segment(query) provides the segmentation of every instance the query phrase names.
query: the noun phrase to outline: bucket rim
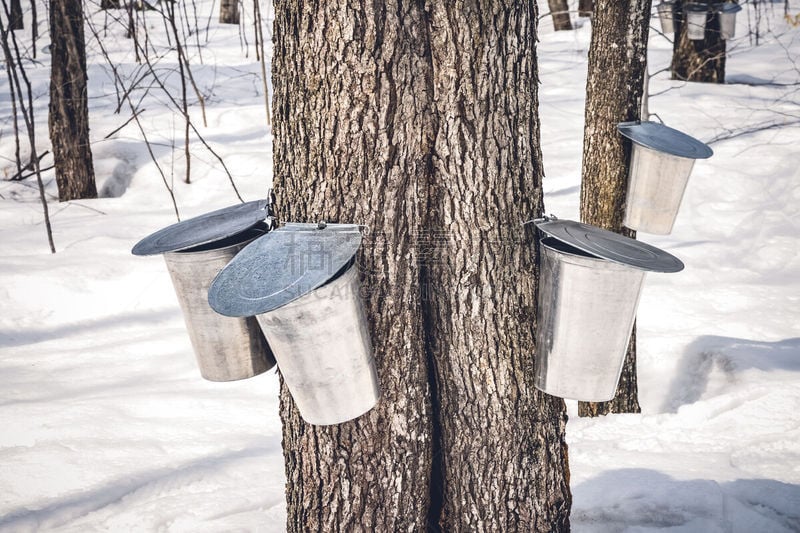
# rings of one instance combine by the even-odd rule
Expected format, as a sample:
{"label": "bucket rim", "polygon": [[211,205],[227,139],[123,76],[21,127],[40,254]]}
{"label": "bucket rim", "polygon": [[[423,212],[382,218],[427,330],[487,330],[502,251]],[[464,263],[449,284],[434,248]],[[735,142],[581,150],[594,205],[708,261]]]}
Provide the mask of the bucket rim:
{"label": "bucket rim", "polygon": [[638,145],[675,156],[693,159],[707,159],[713,155],[713,151],[708,145],[693,137],[678,130],[657,122],[647,121],[635,121],[617,123],[617,128],[620,134]]}
{"label": "bucket rim", "polygon": [[734,14],[739,12],[743,10],[742,5],[735,3],[726,2],[721,4],[721,5],[717,7],[717,12],[723,14]]}
{"label": "bucket rim", "polygon": [[342,273],[343,268],[353,260],[362,242],[361,226],[350,224],[309,224],[291,223],[270,232],[246,246],[216,277],[209,288],[208,298],[210,306],[220,314],[233,317],[250,316],[268,313],[298,299],[324,285]]}
{"label": "bucket rim", "polygon": [[202,257],[214,257],[221,254],[223,255],[232,249],[238,247],[242,248],[266,234],[269,230],[266,224],[260,223],[241,232],[221,240],[199,245],[195,247],[168,252],[163,252],[163,256],[173,261],[198,261]]}
{"label": "bucket rim", "polygon": [[181,251],[228,238],[253,227],[267,219],[268,215],[269,200],[262,199],[231,206],[220,209],[167,226],[149,235],[141,240],[132,248],[131,253],[138,256],[146,256]]}
{"label": "bucket rim", "polygon": [[681,260],[669,253],[656,247],[602,228],[569,220],[561,220],[553,218],[543,218],[535,222],[538,229],[545,234],[593,256],[640,270],[667,273],[675,273],[684,269],[684,265]]}

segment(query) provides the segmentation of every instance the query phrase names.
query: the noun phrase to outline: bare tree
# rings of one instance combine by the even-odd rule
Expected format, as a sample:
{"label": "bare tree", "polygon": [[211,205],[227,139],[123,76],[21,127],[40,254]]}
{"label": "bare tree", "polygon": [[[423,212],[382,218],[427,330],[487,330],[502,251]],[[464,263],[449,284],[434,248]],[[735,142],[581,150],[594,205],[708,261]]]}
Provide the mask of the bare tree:
{"label": "bare tree", "polygon": [[288,531],[567,531],[570,505],[564,402],[535,390],[533,383],[534,332],[536,325],[537,252],[532,230],[523,231],[520,223],[542,213],[542,174],[538,115],[535,2],[362,2],[294,0],[276,4],[273,70],[275,181],[285,220],[365,223],[373,236],[360,255],[368,316],[383,393],[377,408],[355,420],[334,426],[312,426],[302,421],[286,388],[282,385],[281,412],[287,481]]}
{"label": "bare tree", "polygon": [[[18,109],[22,116],[26,127],[31,157],[30,165],[37,180],[37,184],[44,217],[44,224],[51,253],[56,253],[51,224],[40,162],[40,157],[37,150],[35,130],[35,119],[33,109],[34,99],[32,85],[24,69],[20,49],[13,31],[5,27],[0,16],[0,43],[2,47],[9,83],[14,119],[17,167],[21,179],[23,179],[19,151],[19,124],[17,118]],[[6,0],[1,0],[4,14],[10,20],[10,9]]]}
{"label": "bare tree", "polygon": [[89,135],[87,76],[83,21],[83,2],[68,0],[50,0],[51,67],[49,129],[55,164],[55,169],[60,201],[82,198],[96,198],[97,194]]}
{"label": "bare tree", "polygon": [[[635,238],[635,232],[623,227],[630,154],[616,128],[618,122],[640,120],[644,80],[647,75],[646,62],[651,0],[595,0],[592,18],[592,35],[589,53],[581,190],[581,221]],[[615,398],[611,401],[599,403],[579,402],[580,416],[596,416],[602,414],[640,412],[636,374],[636,339],[635,324]]]}

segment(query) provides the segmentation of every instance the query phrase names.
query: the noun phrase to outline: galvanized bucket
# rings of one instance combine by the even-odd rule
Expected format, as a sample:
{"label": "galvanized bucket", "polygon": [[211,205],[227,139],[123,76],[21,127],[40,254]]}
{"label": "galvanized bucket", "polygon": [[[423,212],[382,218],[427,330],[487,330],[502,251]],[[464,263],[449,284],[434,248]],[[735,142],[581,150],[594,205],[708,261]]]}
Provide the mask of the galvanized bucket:
{"label": "galvanized bucket", "polygon": [[713,153],[709,147],[700,141],[669,127],[653,122],[621,123],[618,128],[622,135],[633,141],[624,223],[626,227],[640,231],[656,234],[668,234],[672,231],[693,166],[696,159],[710,157]]}
{"label": "galvanized bucket", "polygon": [[535,368],[535,386],[551,395],[578,400],[598,402],[612,399],[615,393],[637,309],[645,272],[585,254],[553,238],[545,238],[541,244],[541,285],[539,291],[539,321],[537,333],[537,354]]}
{"label": "galvanized bucket", "polygon": [[548,236],[541,241],[541,272],[538,305],[537,351],[535,362],[535,386],[546,393],[563,398],[594,402],[607,401],[614,397],[633,325],[646,271],[677,272],[684,266],[676,257],[651,246],[602,229],[574,222],[546,219],[536,224]]}
{"label": "galvanized bucket", "polygon": [[736,20],[736,14],[743,9],[741,5],[733,3],[724,3],[718,8],[717,15],[719,20],[721,39],[726,40],[731,39],[735,36]]}
{"label": "galvanized bucket", "polygon": [[250,242],[264,235],[269,229],[263,221],[268,216],[266,199],[234,206],[216,211],[163,228],[139,242],[132,251],[136,255],[163,254],[181,309],[199,369],[203,378],[212,381],[232,381],[251,377],[264,372],[276,364],[255,317],[232,318],[219,315],[210,308],[207,299],[208,290],[214,278],[231,259]]}
{"label": "galvanized bucket", "polygon": [[311,424],[320,425],[337,424],[354,418],[370,410],[381,397],[364,310],[359,294],[358,268],[352,264],[345,273],[301,298],[270,312],[256,316],[276,355],[281,373],[304,419]]}
{"label": "galvanized bucket", "polygon": [[675,33],[674,16],[675,4],[674,0],[669,0],[667,1],[663,1],[657,5],[657,9],[661,26],[662,33],[667,34]]}
{"label": "galvanized bucket", "polygon": [[213,280],[238,252],[255,239],[265,234],[267,229],[253,228],[228,239],[186,250],[165,253],[164,257],[181,309],[202,377],[211,381],[232,381],[256,376],[274,366],[274,358],[254,317],[234,318],[219,315],[210,308],[207,298],[208,290]]}
{"label": "galvanized bucket", "polygon": [[695,3],[689,3],[684,5],[683,9],[684,15],[684,21],[687,26],[687,35],[690,40],[704,40],[706,27],[708,8],[707,4]]}
{"label": "galvanized bucket", "polygon": [[361,234],[358,226],[346,225],[291,224],[272,232],[244,250],[218,275],[209,292],[209,302],[217,312],[230,316],[255,315],[275,355],[279,369],[303,419],[312,425],[338,424],[360,416],[375,406],[381,396],[363,304],[360,296],[359,277],[354,257],[361,243]]}

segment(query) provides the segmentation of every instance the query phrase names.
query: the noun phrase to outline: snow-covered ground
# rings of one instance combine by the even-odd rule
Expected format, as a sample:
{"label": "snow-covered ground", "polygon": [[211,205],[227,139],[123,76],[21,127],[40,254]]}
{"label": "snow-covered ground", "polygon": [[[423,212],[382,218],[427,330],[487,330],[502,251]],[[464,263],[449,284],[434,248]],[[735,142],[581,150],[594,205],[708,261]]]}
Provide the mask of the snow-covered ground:
{"label": "snow-covered ground", "polygon": [[[199,378],[174,294],[161,259],[131,257],[130,248],[140,237],[175,220],[171,200],[133,122],[107,139],[130,115],[127,108],[117,115],[114,83],[95,43],[90,50],[91,125],[100,199],[50,204],[58,254],[50,255],[34,180],[0,184],[0,531],[282,531],[285,518],[283,465],[275,372],[232,384],[208,383]],[[674,232],[665,238],[640,233],[640,238],[676,254],[687,264],[682,274],[649,275],[639,314],[639,376],[643,414],[587,419],[572,416],[568,425],[575,531],[800,531],[800,246],[800,30],[784,22],[781,4],[767,4],[770,31],[756,48],[745,35],[752,6],[743,11],[728,63],[728,85],[673,83],[664,71],[652,78],[650,110],[671,126],[714,144],[715,156],[696,164]],[[248,12],[245,46],[236,27],[210,23],[209,46],[192,58],[194,73],[208,99],[206,139],[222,155],[245,199],[263,198],[271,176],[270,139]],[[585,75],[590,27],[554,34],[549,19],[541,21],[540,62],[546,209],[562,218],[577,218]],[[184,218],[236,202],[235,194],[212,154],[194,141],[191,185],[182,184],[181,118],[166,109],[166,98],[155,88],[144,102],[141,118]],[[40,55],[41,63],[28,65],[36,99],[40,149],[46,149],[47,55]],[[0,167],[14,173],[8,82],[0,75]],[[134,78],[138,66],[119,26],[103,39],[123,76]],[[672,45],[653,31],[650,49],[651,73],[668,66]],[[212,4],[198,1],[202,29]],[[45,176],[49,195],[57,194],[51,170]],[[103,14],[92,16],[101,32]],[[167,57],[157,67],[175,67]],[[200,122],[198,106],[191,113]]]}

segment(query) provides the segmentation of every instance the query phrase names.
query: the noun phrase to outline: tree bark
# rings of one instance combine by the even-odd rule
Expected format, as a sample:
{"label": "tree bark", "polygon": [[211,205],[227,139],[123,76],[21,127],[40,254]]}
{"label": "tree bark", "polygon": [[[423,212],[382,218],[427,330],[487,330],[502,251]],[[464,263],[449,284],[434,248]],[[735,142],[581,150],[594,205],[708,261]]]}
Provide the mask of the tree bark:
{"label": "tree bark", "polygon": [[287,531],[396,531],[449,530],[567,531],[570,502],[563,402],[535,390],[532,384],[535,321],[536,257],[532,231],[523,234],[520,222],[541,214],[541,175],[535,49],[536,3],[504,5],[498,3],[346,2],[295,2],[276,3],[273,70],[275,176],[283,220],[353,222],[369,225],[371,235],[360,252],[365,301],[383,395],[377,407],[356,420],[332,427],[311,426],[302,421],[287,390],[282,386],[281,407],[287,480]]}
{"label": "tree bark", "polygon": [[579,5],[578,9],[580,17],[591,17],[593,9],[593,0],[579,0]]}
{"label": "tree bark", "polygon": [[[619,122],[639,120],[646,68],[646,59],[651,0],[595,0],[588,70],[581,190],[581,221],[635,238],[635,232],[623,226],[630,159],[629,147],[618,132],[616,127]],[[635,325],[615,398],[609,402],[595,403],[579,402],[580,416],[594,416],[611,413],[640,412],[636,375]]]}
{"label": "tree bark", "polygon": [[86,58],[83,28],[83,3],[70,0],[51,0],[50,10],[51,58],[51,71],[49,121],[49,132],[53,149],[56,177],[60,201],[83,198],[96,198],[97,194],[89,135]]}
{"label": "tree bark", "polygon": [[428,362],[420,317],[422,302],[415,240],[423,225],[434,126],[430,94],[431,65],[425,32],[427,16],[417,4],[362,2],[355,11],[343,1],[303,2],[298,0],[275,3],[273,73],[274,173],[282,220],[362,223],[369,226],[371,235],[360,254],[366,308],[382,392],[380,403],[367,414],[341,425],[324,427],[305,424],[284,385],[280,395],[287,483],[287,531],[424,531],[429,511],[434,418],[430,401]]}
{"label": "tree bark", "polygon": [[548,4],[551,14],[555,31],[573,30],[569,13],[569,6],[567,0],[548,0]]}
{"label": "tree bark", "polygon": [[15,30],[24,29],[23,14],[21,4],[21,0],[10,0],[9,7],[10,14],[9,19],[9,30]]}
{"label": "tree bark", "polygon": [[105,10],[112,9],[120,9],[121,5],[120,0],[101,0],[101,9]]}
{"label": "tree bark", "polygon": [[556,531],[568,529],[569,491],[564,473],[567,469],[563,401],[537,391],[532,384],[537,277],[534,230],[523,234],[519,223],[542,214],[542,166],[538,112],[536,42],[536,11],[532,3],[485,4],[434,2],[431,16],[435,106],[438,125],[434,148],[432,191],[427,209],[429,229],[435,240],[425,274],[430,301],[427,333],[434,359],[444,475],[443,503],[440,523],[444,531]]}
{"label": "tree bark", "polygon": [[219,22],[227,24],[239,24],[240,19],[239,10],[239,0],[221,0],[220,5],[220,11]]}
{"label": "tree bark", "polygon": [[683,12],[683,6],[686,2],[678,1],[675,7],[675,18],[676,30],[671,67],[672,79],[696,82],[719,83],[725,83],[726,43],[721,37],[718,15],[714,12],[708,11],[706,23],[705,39],[699,42],[688,39],[687,26]]}

